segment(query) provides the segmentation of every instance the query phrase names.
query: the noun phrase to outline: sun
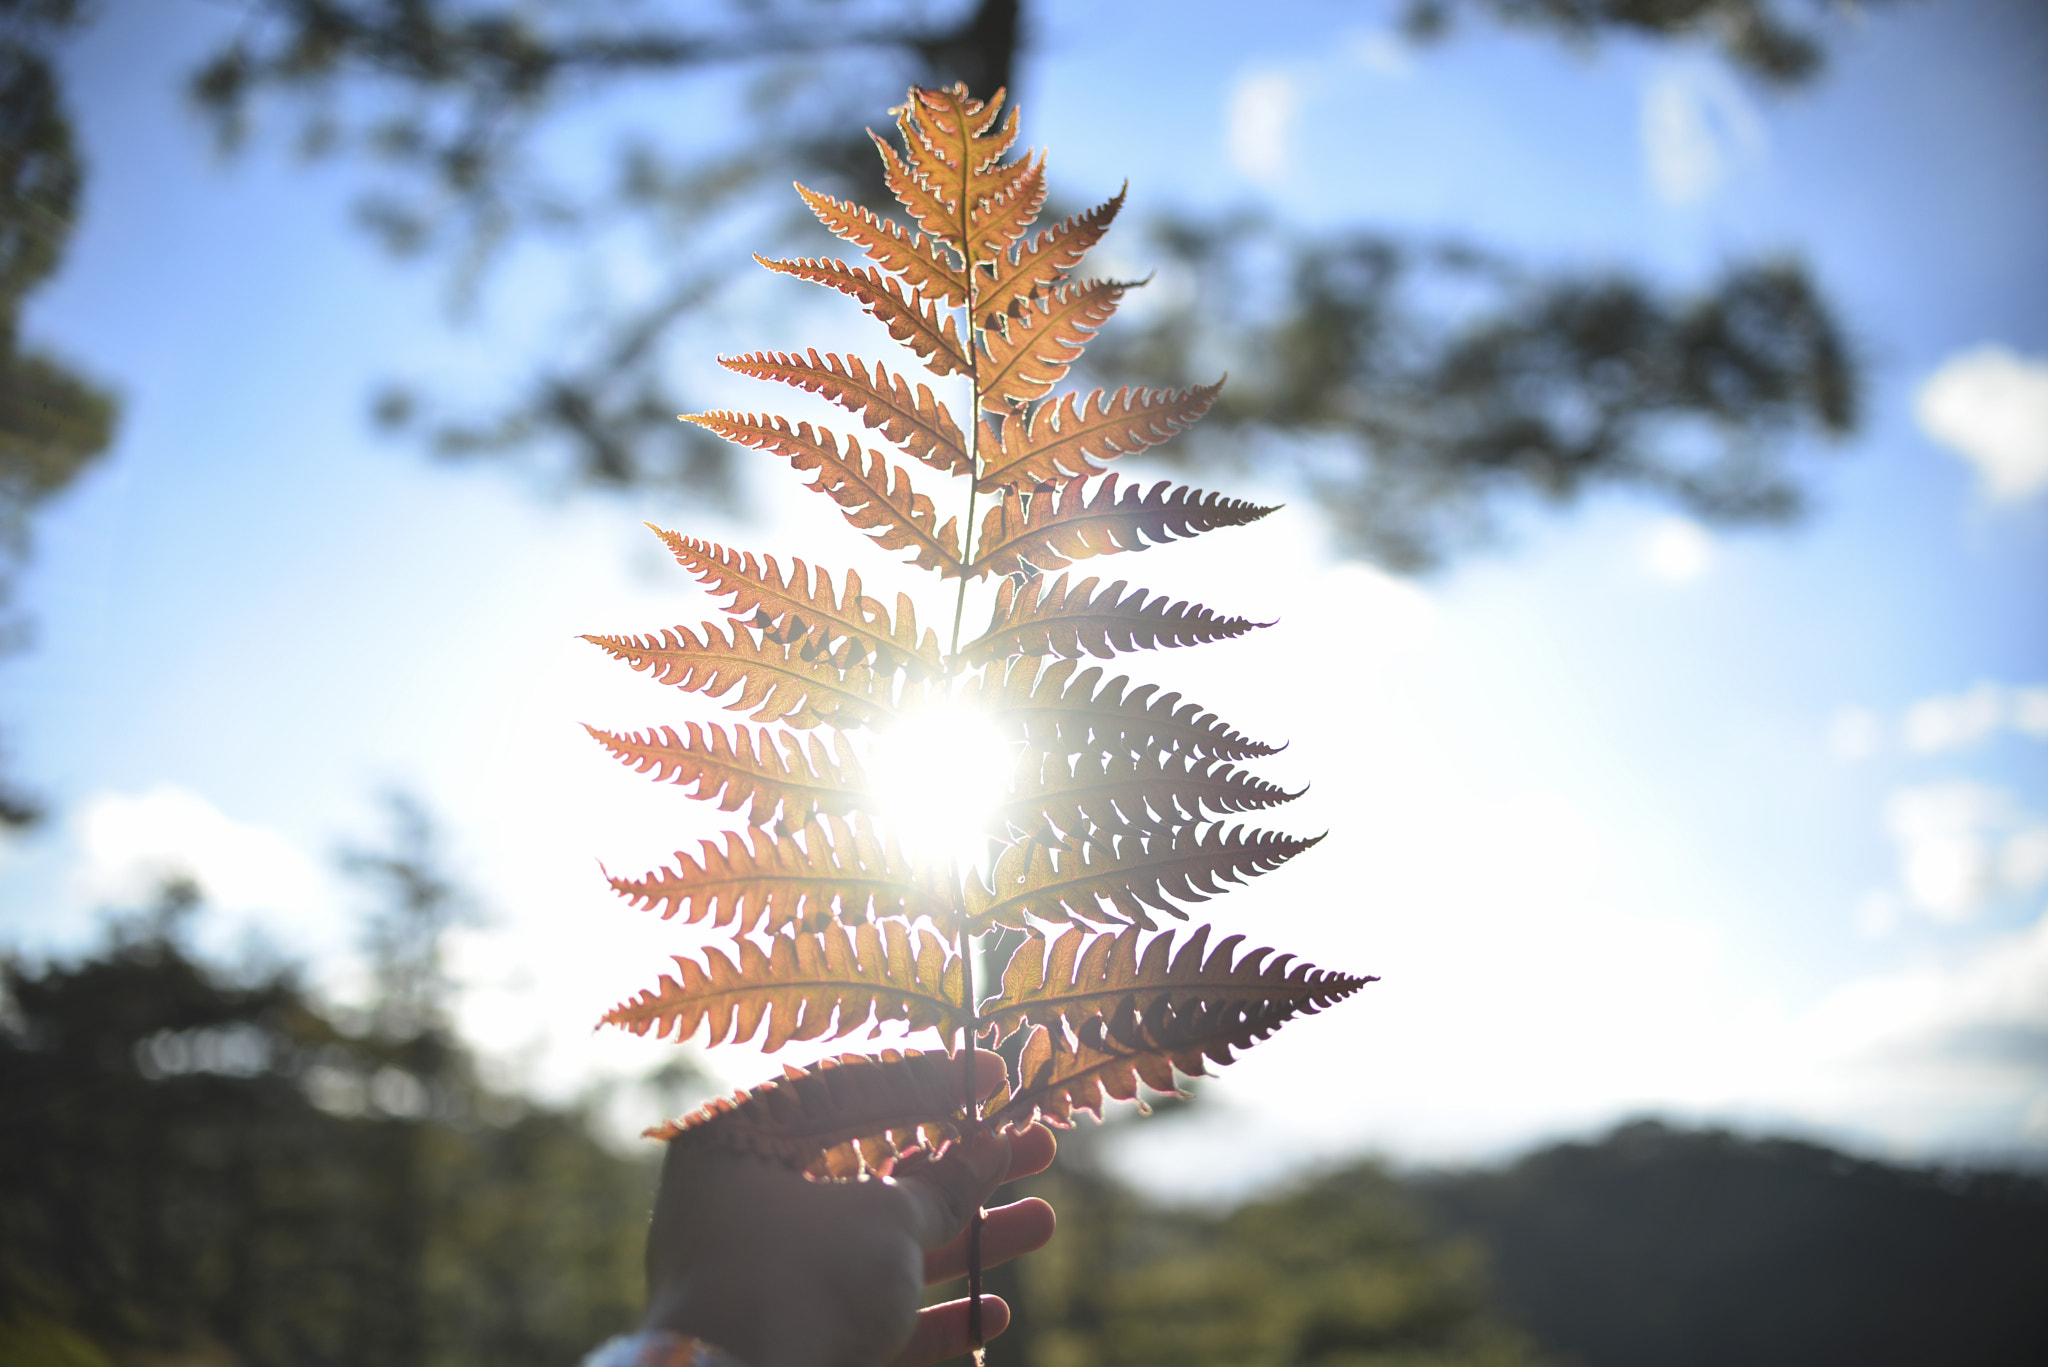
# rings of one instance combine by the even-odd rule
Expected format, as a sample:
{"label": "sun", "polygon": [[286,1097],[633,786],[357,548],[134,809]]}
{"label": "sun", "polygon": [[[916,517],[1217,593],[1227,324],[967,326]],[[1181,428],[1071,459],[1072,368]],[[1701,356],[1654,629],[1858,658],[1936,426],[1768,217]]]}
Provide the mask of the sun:
{"label": "sun", "polygon": [[873,791],[890,826],[912,858],[922,861],[950,861],[957,868],[977,867],[987,855],[991,825],[1004,798],[1021,745],[1005,735],[986,711],[954,698],[940,697],[906,710],[876,734],[870,754],[870,775]]}

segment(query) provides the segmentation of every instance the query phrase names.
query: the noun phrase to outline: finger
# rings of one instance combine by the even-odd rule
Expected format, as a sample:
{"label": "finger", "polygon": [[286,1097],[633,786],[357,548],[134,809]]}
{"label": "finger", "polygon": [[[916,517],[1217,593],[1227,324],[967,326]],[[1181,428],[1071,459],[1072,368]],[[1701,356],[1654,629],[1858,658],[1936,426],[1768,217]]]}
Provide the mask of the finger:
{"label": "finger", "polygon": [[[969,1299],[964,1298],[925,1309],[920,1312],[911,1339],[895,1361],[892,1367],[919,1367],[968,1353],[975,1345],[970,1342],[968,1332]],[[980,1298],[983,1341],[994,1338],[1008,1328],[1010,1309],[999,1296],[984,1295]]]}
{"label": "finger", "polygon": [[976,1130],[949,1145],[941,1156],[898,1178],[893,1190],[899,1193],[909,1214],[909,1232],[924,1249],[942,1245],[959,1233],[1008,1171],[1011,1144],[1007,1137]]}
{"label": "finger", "polygon": [[1052,1131],[1044,1125],[1035,1123],[1011,1136],[1010,1165],[1004,1180],[1013,1181],[1045,1171],[1057,1154],[1057,1141]]}
{"label": "finger", "polygon": [[[1051,1239],[1057,1225],[1053,1207],[1039,1198],[1030,1198],[985,1212],[981,1245],[981,1264],[986,1269],[1042,1247]],[[924,1258],[925,1282],[929,1285],[967,1275],[969,1235],[964,1232],[940,1248],[927,1251]]]}

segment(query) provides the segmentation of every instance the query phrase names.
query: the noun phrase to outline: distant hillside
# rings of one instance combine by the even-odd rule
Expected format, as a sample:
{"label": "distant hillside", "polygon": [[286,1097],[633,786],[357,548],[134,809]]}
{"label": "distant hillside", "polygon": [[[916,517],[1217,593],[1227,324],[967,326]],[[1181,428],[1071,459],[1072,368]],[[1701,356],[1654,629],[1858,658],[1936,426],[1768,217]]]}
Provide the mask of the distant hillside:
{"label": "distant hillside", "polygon": [[1443,1234],[1475,1237],[1489,1249],[1496,1304],[1545,1348],[1593,1367],[1798,1367],[1848,1363],[1858,1367],[2040,1367],[2048,1362],[2048,1182],[2020,1175],[1902,1168],[1856,1159],[1814,1144],[1681,1130],[1645,1121],[1625,1126],[1601,1141],[1548,1147],[1503,1170],[1430,1177],[1412,1184]]}

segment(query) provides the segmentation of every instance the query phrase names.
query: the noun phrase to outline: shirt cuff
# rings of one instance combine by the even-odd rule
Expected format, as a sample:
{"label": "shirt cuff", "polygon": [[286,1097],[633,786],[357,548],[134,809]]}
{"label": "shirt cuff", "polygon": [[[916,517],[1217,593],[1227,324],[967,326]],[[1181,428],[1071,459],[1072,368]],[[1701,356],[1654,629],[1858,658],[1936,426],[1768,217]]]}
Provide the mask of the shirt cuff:
{"label": "shirt cuff", "polygon": [[740,1361],[716,1346],[702,1340],[663,1330],[652,1330],[614,1337],[595,1349],[582,1360],[580,1367],[746,1367]]}

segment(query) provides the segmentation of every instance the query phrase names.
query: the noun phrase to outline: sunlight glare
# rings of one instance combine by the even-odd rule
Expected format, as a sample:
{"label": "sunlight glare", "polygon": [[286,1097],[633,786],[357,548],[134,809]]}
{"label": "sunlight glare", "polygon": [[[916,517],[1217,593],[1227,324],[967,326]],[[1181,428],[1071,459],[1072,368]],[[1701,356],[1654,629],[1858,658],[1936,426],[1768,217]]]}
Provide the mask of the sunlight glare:
{"label": "sunlight glare", "polygon": [[1017,743],[1007,740],[986,713],[953,700],[939,700],[903,714],[892,727],[877,736],[871,760],[871,779],[882,809],[907,852],[920,859],[954,859],[962,868],[980,865],[987,848],[987,827],[1004,794],[1017,751]]}

